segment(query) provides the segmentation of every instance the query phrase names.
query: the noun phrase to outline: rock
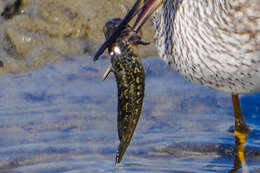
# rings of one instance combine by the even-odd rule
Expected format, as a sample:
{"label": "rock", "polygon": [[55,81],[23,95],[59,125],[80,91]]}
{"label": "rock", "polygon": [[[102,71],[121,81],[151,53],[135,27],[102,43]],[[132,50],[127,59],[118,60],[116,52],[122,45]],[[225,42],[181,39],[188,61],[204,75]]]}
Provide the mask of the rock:
{"label": "rock", "polygon": [[39,67],[46,64],[46,62],[51,63],[52,63],[62,58],[62,54],[55,49],[53,48],[49,48],[45,46],[41,47],[37,47],[28,53],[26,57],[25,56],[26,62],[26,64],[32,67]]}
{"label": "rock", "polygon": [[[0,12],[3,17],[0,17],[0,61],[3,60],[5,66],[3,71],[11,72],[15,69],[18,71],[38,67],[45,64],[59,60],[68,55],[72,55],[76,57],[85,53],[93,54],[101,43],[104,41],[103,28],[104,23],[110,18],[119,17],[123,17],[127,11],[136,0],[127,1],[123,0],[97,1],[97,0],[39,0],[6,0],[8,1],[0,2]],[[144,40],[148,40],[152,42],[152,30],[151,23],[148,22],[148,25],[144,28],[142,33]],[[148,56],[156,54],[153,44],[146,47],[141,47],[140,51],[143,56]],[[16,61],[17,65],[13,65]]]}
{"label": "rock", "polygon": [[15,59],[9,56],[1,56],[0,54],[0,61],[3,62],[4,66],[0,68],[0,74],[3,73],[7,73],[7,72],[11,73],[20,71],[28,69],[28,67],[26,67],[26,65],[25,61]]}
{"label": "rock", "polygon": [[48,35],[43,35],[39,37],[33,33],[29,32],[26,30],[20,29],[20,30],[10,27],[5,30],[8,36],[8,37],[11,42],[15,47],[18,54],[22,55],[22,59],[23,58],[31,51],[37,47],[42,46],[52,47],[63,54],[66,54],[80,52],[80,46],[76,44],[73,44],[76,42],[71,41],[67,41],[65,38],[61,37],[51,37]]}
{"label": "rock", "polygon": [[0,60],[0,68],[4,67],[4,63]]}
{"label": "rock", "polygon": [[20,9],[22,5],[22,0],[15,0],[15,1],[11,3],[6,5],[2,13],[1,12],[1,16],[2,16],[7,19],[13,18],[12,17],[20,12]]}

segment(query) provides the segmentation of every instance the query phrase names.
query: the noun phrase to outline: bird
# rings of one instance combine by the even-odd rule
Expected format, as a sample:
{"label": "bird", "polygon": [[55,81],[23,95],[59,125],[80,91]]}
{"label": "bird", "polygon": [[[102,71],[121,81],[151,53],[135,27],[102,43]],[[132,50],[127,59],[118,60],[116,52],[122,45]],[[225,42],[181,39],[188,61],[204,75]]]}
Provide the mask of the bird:
{"label": "bird", "polygon": [[243,117],[239,99],[239,94],[256,93],[260,91],[260,0],[137,0],[113,34],[103,44],[95,55],[95,59],[113,42],[121,31],[130,21],[135,19],[133,27],[137,33],[146,22],[148,18],[152,17],[155,30],[155,40],[159,55],[167,64],[189,80],[198,84],[224,92],[231,93],[233,105],[235,123],[234,128],[234,134],[242,139],[249,133],[250,129],[247,125]]}
{"label": "bird", "polygon": [[[239,99],[239,94],[255,93],[260,91],[260,0],[137,0],[132,8],[121,23],[126,26],[137,14],[137,16],[133,26],[137,33],[150,16],[152,16],[155,30],[155,40],[159,55],[166,63],[190,81],[200,84],[204,86],[232,94],[233,105],[235,121],[235,129],[240,130],[249,130],[246,124],[241,111]],[[117,31],[114,32],[115,37],[123,27],[119,26]],[[114,39],[112,35],[108,42]]]}
{"label": "bird", "polygon": [[240,130],[246,130],[247,126],[243,118],[239,101],[239,94],[260,92],[260,0],[147,0],[135,23],[136,31],[140,28],[149,16],[153,13],[153,21],[155,28],[155,38],[160,57],[170,66],[189,80],[207,87],[226,92],[231,93],[232,97],[235,119],[235,129]]}

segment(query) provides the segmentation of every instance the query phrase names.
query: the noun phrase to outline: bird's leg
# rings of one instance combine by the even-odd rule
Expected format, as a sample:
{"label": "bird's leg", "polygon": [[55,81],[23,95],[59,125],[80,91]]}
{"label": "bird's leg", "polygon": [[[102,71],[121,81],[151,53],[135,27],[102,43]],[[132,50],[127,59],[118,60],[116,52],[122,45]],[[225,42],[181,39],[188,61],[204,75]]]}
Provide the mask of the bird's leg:
{"label": "bird's leg", "polygon": [[236,171],[242,167],[242,169],[243,173],[248,173],[249,171],[246,163],[244,150],[246,139],[250,131],[244,120],[241,109],[240,105],[239,96],[236,94],[232,94],[233,107],[234,111],[235,125],[234,131],[235,139],[234,161],[234,167],[233,169],[229,171],[229,173],[233,173],[238,172]]}
{"label": "bird's leg", "polygon": [[240,132],[249,133],[250,130],[249,129],[244,120],[241,109],[240,105],[239,96],[236,94],[232,94],[233,107],[234,111],[235,127],[235,129],[233,130]]}

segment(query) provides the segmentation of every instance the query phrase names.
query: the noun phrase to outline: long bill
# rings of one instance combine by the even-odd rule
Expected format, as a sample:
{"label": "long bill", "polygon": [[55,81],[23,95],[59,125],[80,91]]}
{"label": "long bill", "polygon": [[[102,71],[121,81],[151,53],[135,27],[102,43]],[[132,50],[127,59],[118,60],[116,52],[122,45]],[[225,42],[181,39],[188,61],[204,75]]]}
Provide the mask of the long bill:
{"label": "long bill", "polygon": [[134,27],[135,31],[138,32],[145,23],[147,20],[156,10],[163,2],[163,0],[144,0],[144,4],[139,13],[133,27]]}
{"label": "long bill", "polygon": [[130,10],[125,16],[121,22],[117,27],[115,30],[104,43],[103,43],[95,54],[93,59],[94,59],[95,62],[103,53],[109,46],[111,46],[119,36],[124,29],[135,16],[138,15],[136,20],[134,24],[134,29],[137,33],[143,25],[156,9],[162,4],[163,0],[137,0]]}

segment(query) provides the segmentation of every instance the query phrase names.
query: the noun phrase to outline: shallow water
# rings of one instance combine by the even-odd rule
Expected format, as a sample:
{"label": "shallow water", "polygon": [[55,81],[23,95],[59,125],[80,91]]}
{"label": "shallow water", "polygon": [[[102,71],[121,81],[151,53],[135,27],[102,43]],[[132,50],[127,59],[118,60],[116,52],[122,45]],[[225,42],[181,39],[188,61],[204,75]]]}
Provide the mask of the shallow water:
{"label": "shallow water", "polygon": [[[134,172],[139,173],[196,173],[227,172],[233,169],[234,165],[235,137],[229,130],[233,124],[233,115],[230,95],[202,87],[188,82],[166,66],[163,62],[156,58],[152,58],[144,60],[147,75],[146,82],[146,94],[142,116],[132,142],[121,163],[116,169],[114,163],[114,159],[118,143],[116,122],[117,116],[117,92],[115,80],[112,74],[105,82],[100,79],[109,61],[104,60],[93,63],[89,56],[76,59],[70,59],[32,71],[2,76],[0,88],[0,129],[1,133],[0,140],[0,173],[96,173],[111,172],[129,173]],[[260,172],[260,94],[242,96],[241,101],[245,119],[253,130],[247,138],[245,149],[246,164],[251,173]],[[238,172],[242,172],[241,168]]]}

